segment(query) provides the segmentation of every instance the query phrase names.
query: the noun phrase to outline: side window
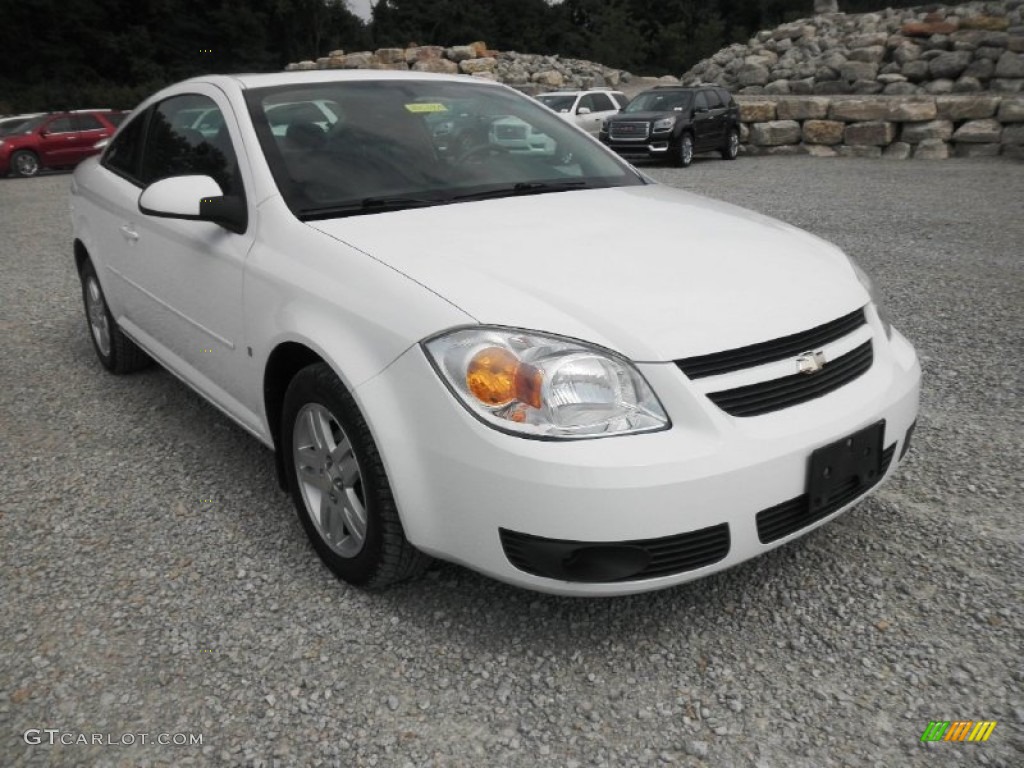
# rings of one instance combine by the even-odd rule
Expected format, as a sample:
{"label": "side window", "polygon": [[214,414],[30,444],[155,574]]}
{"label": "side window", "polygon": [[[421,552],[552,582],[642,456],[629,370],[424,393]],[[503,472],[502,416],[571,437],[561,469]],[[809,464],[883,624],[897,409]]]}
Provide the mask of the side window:
{"label": "side window", "polygon": [[728,91],[723,90],[719,90],[718,93],[721,99],[724,106],[728,108],[734,105],[734,103],[732,98]]}
{"label": "side window", "polygon": [[52,120],[45,128],[47,133],[64,133],[71,132],[74,130],[72,117],[68,116],[69,117],[63,117]]}
{"label": "side window", "polygon": [[[241,185],[238,179],[236,158],[223,116],[214,101],[208,97],[195,94],[187,94],[166,99],[153,109],[147,133],[142,162],[141,181],[147,185],[165,178],[184,175],[207,175],[213,177],[226,195],[242,193]],[[215,130],[207,129],[203,131],[193,126],[201,114],[203,124],[220,126]]]}
{"label": "side window", "polygon": [[100,130],[104,128],[103,124],[93,115],[77,115],[75,121],[77,124],[77,129],[81,131]]}
{"label": "side window", "polygon": [[142,154],[143,136],[146,118],[149,110],[137,116],[120,131],[112,141],[102,158],[101,164],[110,170],[132,181],[137,181],[139,177],[139,166]]}
{"label": "side window", "polygon": [[596,110],[595,105],[594,97],[592,94],[588,94],[581,97],[577,105],[577,114],[581,108],[587,108],[592,112]]}
{"label": "side window", "polygon": [[717,109],[722,106],[718,95],[715,90],[709,90],[705,92],[709,107],[712,109]]}
{"label": "side window", "polygon": [[694,103],[695,111],[699,111],[708,108],[708,102],[706,97],[705,92],[701,91],[696,94]]}
{"label": "side window", "polygon": [[628,105],[630,100],[624,93],[618,92],[613,92],[612,95],[617,103],[617,108],[621,109]]}
{"label": "side window", "polygon": [[609,96],[603,93],[597,93],[592,95],[595,111],[611,111],[616,109],[616,107]]}

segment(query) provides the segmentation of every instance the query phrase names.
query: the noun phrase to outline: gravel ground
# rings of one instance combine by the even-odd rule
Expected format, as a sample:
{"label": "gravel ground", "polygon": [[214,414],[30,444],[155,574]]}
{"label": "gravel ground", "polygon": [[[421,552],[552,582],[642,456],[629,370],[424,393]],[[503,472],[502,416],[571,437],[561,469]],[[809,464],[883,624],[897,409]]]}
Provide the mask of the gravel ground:
{"label": "gravel ground", "polygon": [[[1024,746],[1020,396],[1024,165],[985,161],[907,162],[742,157],[737,163],[698,160],[690,170],[649,169],[660,180],[772,214],[837,242],[875,274],[897,325],[918,345],[926,377],[915,449],[896,479],[857,509],[800,541],[723,574],[664,592],[609,600],[566,599],[524,592],[442,563],[416,583],[374,596],[333,580],[308,546],[287,497],[276,488],[271,454],[161,369],[119,379],[102,371],[89,344],[71,263],[65,175],[0,182],[0,539],[0,765],[563,766],[704,765],[794,768],[832,766],[1021,766]],[[986,744],[919,743],[929,720],[998,720]],[[59,729],[66,739],[136,740],[134,745],[26,744],[22,735],[28,729]],[[202,746],[153,745],[160,734],[202,734]]]}

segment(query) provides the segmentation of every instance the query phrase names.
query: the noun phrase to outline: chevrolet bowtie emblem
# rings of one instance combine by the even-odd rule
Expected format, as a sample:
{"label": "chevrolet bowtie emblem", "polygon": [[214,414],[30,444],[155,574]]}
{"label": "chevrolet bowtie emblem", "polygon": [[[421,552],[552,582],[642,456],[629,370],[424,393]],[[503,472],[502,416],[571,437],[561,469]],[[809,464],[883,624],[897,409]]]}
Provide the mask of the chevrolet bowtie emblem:
{"label": "chevrolet bowtie emblem", "polygon": [[806,352],[797,357],[796,361],[798,372],[806,374],[813,374],[821,371],[827,361],[823,351],[816,351],[814,352]]}

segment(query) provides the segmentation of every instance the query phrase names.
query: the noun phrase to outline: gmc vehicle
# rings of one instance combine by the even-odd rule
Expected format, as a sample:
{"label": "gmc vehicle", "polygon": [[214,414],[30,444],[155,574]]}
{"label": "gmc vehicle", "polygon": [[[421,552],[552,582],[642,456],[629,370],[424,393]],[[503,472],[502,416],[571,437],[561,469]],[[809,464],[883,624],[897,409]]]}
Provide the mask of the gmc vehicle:
{"label": "gmc vehicle", "polygon": [[599,137],[602,142],[624,157],[665,158],[682,167],[690,166],[695,153],[718,150],[724,159],[733,160],[738,156],[740,123],[738,107],[726,89],[715,86],[660,86],[637,95],[619,114],[609,117],[602,125]]}

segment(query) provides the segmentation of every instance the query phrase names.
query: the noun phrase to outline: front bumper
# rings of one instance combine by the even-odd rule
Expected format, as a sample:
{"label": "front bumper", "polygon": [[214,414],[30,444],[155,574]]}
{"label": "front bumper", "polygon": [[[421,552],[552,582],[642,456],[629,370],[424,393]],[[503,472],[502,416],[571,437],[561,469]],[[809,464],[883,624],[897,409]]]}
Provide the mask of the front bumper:
{"label": "front bumper", "polygon": [[664,137],[654,134],[649,139],[642,141],[616,141],[609,139],[607,135],[602,135],[598,138],[607,147],[623,157],[657,158],[666,156],[672,148],[671,135],[667,133]]}
{"label": "front bumper", "polygon": [[[639,365],[674,423],[664,432],[569,442],[524,439],[490,429],[468,413],[449,393],[418,346],[412,347],[384,372],[355,391],[386,465],[408,539],[423,551],[525,588],[568,595],[617,595],[665,588],[728,568],[809,532],[851,507],[863,494],[812,517],[803,516],[798,501],[805,491],[810,452],[884,419],[883,448],[890,450],[883,481],[902,459],[906,437],[917,416],[921,370],[912,346],[896,331],[890,342],[874,324],[875,362],[867,373],[835,392],[795,407],[752,418],[734,418],[715,407],[672,363]],[[644,578],[615,579],[636,566],[635,543],[664,539],[677,550],[700,550],[684,571]],[[764,511],[790,519],[765,540]],[[600,570],[609,558],[623,563],[621,572]],[[535,550],[522,557],[522,542],[542,548],[539,562]],[[558,570],[568,558],[580,564],[578,571]],[[570,552],[559,545],[581,544]]]}

